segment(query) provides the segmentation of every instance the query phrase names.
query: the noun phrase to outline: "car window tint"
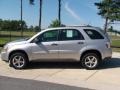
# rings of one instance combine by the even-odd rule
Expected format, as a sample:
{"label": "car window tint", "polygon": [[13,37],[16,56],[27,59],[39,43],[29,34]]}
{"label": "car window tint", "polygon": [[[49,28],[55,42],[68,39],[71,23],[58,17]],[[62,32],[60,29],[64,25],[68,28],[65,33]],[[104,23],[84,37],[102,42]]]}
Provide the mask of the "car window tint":
{"label": "car window tint", "polygon": [[84,29],[84,30],[91,39],[104,39],[104,38],[98,31],[89,29]]}

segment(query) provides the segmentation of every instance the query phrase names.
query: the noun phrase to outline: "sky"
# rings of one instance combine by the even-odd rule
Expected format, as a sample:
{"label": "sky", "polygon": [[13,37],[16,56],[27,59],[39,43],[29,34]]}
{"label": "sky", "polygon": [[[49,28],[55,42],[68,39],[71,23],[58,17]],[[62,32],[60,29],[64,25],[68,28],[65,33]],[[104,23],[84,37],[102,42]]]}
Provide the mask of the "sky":
{"label": "sky", "polygon": [[[75,25],[88,25],[88,24],[93,26],[100,27],[102,28],[104,25],[104,21],[105,21],[102,17],[97,14],[98,13],[98,9],[97,8],[94,4],[95,2],[99,2],[102,0],[62,0],[62,8],[61,17],[62,23],[68,26]],[[4,20],[20,20],[20,0],[0,0],[0,18]],[[47,28],[53,20],[54,20],[58,18],[58,0],[43,0],[43,4],[42,23],[42,28]],[[23,20],[25,20],[28,26],[34,25],[32,26],[34,26],[38,25],[39,17],[39,0],[35,0],[35,1],[34,5],[30,5],[29,2],[29,0],[23,0]],[[120,25],[115,25],[114,28],[119,30],[120,29]]]}

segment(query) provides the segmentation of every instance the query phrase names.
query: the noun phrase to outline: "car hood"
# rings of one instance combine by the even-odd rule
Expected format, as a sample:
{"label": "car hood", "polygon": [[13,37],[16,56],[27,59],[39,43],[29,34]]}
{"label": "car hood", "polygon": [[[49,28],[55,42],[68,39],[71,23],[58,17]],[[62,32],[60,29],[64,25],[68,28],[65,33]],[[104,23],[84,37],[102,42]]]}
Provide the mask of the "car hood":
{"label": "car hood", "polygon": [[24,39],[19,39],[21,40],[17,40],[7,43],[8,47],[9,46],[17,45],[24,44],[28,43],[28,40]]}

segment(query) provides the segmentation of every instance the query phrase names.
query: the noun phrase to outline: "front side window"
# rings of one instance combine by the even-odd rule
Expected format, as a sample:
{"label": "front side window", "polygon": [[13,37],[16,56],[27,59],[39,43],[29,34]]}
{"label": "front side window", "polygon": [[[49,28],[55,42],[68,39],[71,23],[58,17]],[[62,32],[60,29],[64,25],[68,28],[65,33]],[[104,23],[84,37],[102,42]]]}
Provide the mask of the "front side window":
{"label": "front side window", "polygon": [[37,37],[37,42],[44,42],[57,41],[58,39],[58,30],[50,30],[52,31],[47,31],[42,34],[41,35]]}
{"label": "front side window", "polygon": [[41,38],[42,40],[41,41],[43,42],[56,41],[58,40],[58,31],[56,30],[51,30],[53,31],[48,31],[44,33],[43,34]]}
{"label": "front side window", "polygon": [[69,30],[61,30],[61,36],[60,34],[61,40],[84,40],[84,38],[81,33],[77,30],[71,29],[67,29]]}
{"label": "front side window", "polygon": [[104,38],[98,31],[89,29],[84,29],[84,30],[91,39],[104,39]]}

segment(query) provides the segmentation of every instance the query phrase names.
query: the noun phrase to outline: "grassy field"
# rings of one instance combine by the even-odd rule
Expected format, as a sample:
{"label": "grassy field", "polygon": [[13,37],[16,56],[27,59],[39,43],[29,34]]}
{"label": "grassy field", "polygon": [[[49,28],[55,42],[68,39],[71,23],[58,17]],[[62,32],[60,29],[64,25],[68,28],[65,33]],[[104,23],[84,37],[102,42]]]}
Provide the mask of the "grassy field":
{"label": "grassy field", "polygon": [[[113,46],[120,47],[120,36],[110,36],[111,40],[112,40],[112,44],[111,45]],[[116,52],[120,52],[120,48],[112,48],[112,50]]]}
{"label": "grassy field", "polygon": [[113,40],[120,40],[120,36],[111,35],[110,38]]}
{"label": "grassy field", "polygon": [[[21,32],[19,31],[10,31],[12,32],[6,31],[0,31],[0,35],[6,35],[10,36],[10,32],[12,36],[21,36]],[[32,35],[36,34],[36,32],[24,31],[23,34],[23,36],[34,36]]]}
{"label": "grassy field", "polygon": [[120,52],[120,48],[112,48],[112,51],[115,52]]}
{"label": "grassy field", "polygon": [[[112,40],[112,46],[120,47],[120,40]],[[112,48],[112,50],[116,52],[120,52],[120,48]]]}
{"label": "grassy field", "polygon": [[[117,36],[114,35],[110,36],[112,42],[111,45],[112,46],[120,47],[120,36]],[[120,48],[113,48],[111,49],[115,52],[120,52]]]}
{"label": "grassy field", "polygon": [[0,47],[0,52],[2,49],[2,47]]}
{"label": "grassy field", "polygon": [[120,47],[120,40],[112,40],[112,46],[116,46]]}
{"label": "grassy field", "polygon": [[[35,32],[23,32],[23,37],[21,37],[21,33],[16,31],[10,31],[12,32],[4,31],[0,31],[0,44],[4,44],[11,41],[23,38],[27,38],[31,37],[37,33]],[[11,37],[10,35],[11,33]]]}

